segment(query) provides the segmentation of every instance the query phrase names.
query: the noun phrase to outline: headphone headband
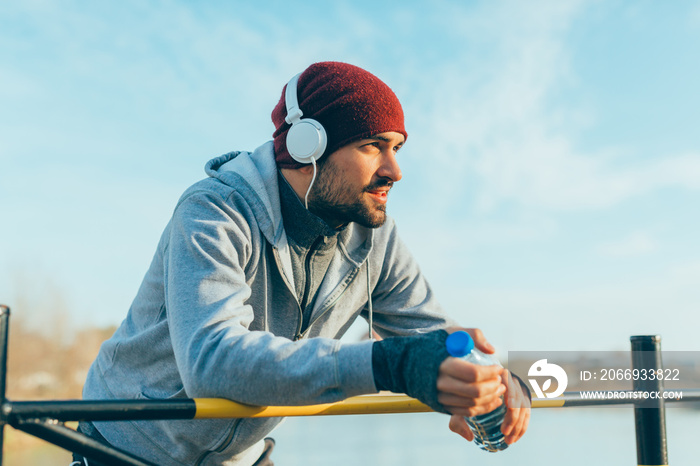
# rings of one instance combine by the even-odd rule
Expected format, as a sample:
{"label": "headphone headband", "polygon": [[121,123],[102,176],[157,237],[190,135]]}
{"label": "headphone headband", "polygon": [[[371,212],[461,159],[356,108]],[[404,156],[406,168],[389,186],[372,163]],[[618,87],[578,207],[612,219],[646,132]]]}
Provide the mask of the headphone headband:
{"label": "headphone headband", "polygon": [[298,82],[301,72],[292,78],[287,84],[285,92],[285,100],[287,112],[285,119],[286,123],[293,124],[303,116],[303,112],[299,108],[297,93]]}

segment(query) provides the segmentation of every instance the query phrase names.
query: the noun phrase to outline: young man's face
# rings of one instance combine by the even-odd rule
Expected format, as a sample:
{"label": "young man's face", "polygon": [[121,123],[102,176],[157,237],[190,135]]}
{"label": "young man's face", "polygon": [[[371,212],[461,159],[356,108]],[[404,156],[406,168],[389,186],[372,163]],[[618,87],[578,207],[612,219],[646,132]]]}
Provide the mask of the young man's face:
{"label": "young man's face", "polygon": [[402,176],[395,154],[404,142],[404,136],[396,132],[385,132],[346,145],[329,155],[319,168],[316,180],[309,196],[309,209],[324,220],[331,226],[336,228],[353,221],[367,227],[376,228],[384,224],[386,217],[386,206],[388,192],[394,183],[400,180]]}

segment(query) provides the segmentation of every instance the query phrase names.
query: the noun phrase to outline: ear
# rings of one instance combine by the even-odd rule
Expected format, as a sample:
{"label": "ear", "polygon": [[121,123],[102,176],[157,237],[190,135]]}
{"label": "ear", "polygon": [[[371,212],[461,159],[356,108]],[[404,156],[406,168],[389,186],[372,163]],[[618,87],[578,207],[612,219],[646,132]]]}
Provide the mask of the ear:
{"label": "ear", "polygon": [[312,175],[313,171],[313,165],[311,164],[307,164],[297,169],[299,172],[305,175]]}

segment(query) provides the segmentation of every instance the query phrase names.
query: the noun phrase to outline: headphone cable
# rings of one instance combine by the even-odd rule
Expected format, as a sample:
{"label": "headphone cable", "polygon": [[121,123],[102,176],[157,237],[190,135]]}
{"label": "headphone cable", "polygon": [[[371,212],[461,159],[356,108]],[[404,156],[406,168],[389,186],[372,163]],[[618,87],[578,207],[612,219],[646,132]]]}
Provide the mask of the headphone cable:
{"label": "headphone cable", "polygon": [[305,206],[308,211],[308,197],[312,187],[315,181],[317,173],[316,160],[312,156],[311,161],[312,166],[313,164],[313,175],[305,196]]}

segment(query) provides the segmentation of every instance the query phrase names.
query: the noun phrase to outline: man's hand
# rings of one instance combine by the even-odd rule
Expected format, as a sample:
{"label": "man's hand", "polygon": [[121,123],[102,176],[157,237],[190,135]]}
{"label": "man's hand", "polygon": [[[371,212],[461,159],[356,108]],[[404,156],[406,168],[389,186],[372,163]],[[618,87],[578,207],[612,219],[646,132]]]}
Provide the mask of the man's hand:
{"label": "man's hand", "polygon": [[502,376],[503,368],[499,366],[479,366],[458,358],[447,358],[441,363],[437,380],[438,400],[451,414],[469,417],[490,412],[502,404],[500,397],[506,392],[506,387],[502,382]]}
{"label": "man's hand", "polygon": [[[501,395],[503,395],[507,406],[506,414],[501,429],[505,436],[506,443],[513,444],[523,436],[528,427],[530,415],[530,401],[519,382],[513,378],[509,371],[497,366],[478,366],[457,358],[448,358],[441,363],[437,382],[438,392],[438,401],[452,414],[449,424],[449,428],[469,441],[473,441],[474,437],[464,418],[487,413],[501,405]],[[486,340],[479,329],[465,329],[472,337],[477,348],[486,353],[493,353],[494,349]],[[460,329],[449,329],[449,333]]]}
{"label": "man's hand", "polygon": [[531,409],[531,405],[529,397],[525,394],[525,390],[519,381],[513,377],[509,370],[504,370],[503,376],[507,386],[505,398],[507,409],[504,421],[501,430],[505,436],[505,440],[508,445],[512,444],[519,440],[525,433],[529,424]]}

